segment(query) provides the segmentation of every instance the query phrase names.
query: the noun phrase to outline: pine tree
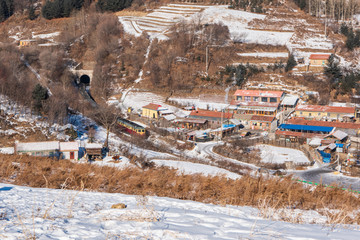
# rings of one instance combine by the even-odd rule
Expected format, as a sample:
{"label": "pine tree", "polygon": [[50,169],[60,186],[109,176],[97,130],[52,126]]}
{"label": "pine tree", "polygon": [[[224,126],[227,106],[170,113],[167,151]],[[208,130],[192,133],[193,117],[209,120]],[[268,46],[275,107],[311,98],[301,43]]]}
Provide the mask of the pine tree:
{"label": "pine tree", "polygon": [[5,21],[10,15],[9,10],[7,4],[5,0],[0,0],[0,22]]}
{"label": "pine tree", "polygon": [[46,88],[41,86],[40,84],[37,84],[34,89],[32,93],[32,97],[34,101],[34,105],[33,106],[36,111],[39,112],[41,111],[43,107],[42,105],[43,101],[47,99],[48,97],[48,92]]}
{"label": "pine tree", "polygon": [[33,6],[31,5],[28,10],[28,18],[31,20],[33,20],[37,18],[37,15],[35,14],[35,10]]}
{"label": "pine tree", "polygon": [[339,64],[337,60],[336,59],[334,54],[332,54],[329,58],[327,66],[324,68],[324,72],[330,81],[330,84],[334,84],[338,83],[341,79],[343,75],[339,66]]}
{"label": "pine tree", "polygon": [[297,63],[294,56],[291,53],[287,61],[287,63],[285,67],[285,72],[291,71],[297,64]]}

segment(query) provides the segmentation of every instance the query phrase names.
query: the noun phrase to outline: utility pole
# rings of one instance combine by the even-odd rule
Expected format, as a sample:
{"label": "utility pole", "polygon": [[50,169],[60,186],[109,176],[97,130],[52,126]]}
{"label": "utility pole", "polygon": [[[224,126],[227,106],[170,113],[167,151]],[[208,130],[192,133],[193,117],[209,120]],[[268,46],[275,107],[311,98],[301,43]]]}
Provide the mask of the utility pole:
{"label": "utility pole", "polygon": [[223,134],[223,109],[221,109],[221,129],[220,140],[222,140]]}

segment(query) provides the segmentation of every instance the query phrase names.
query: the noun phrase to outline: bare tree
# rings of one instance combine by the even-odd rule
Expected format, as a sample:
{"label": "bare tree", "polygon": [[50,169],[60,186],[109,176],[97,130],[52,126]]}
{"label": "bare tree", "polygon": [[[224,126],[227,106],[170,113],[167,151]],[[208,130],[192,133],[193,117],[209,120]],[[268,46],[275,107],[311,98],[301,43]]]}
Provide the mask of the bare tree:
{"label": "bare tree", "polygon": [[121,113],[119,109],[118,109],[113,106],[110,106],[105,104],[103,105],[99,106],[95,112],[93,114],[94,119],[102,126],[105,128],[106,132],[106,137],[104,145],[107,149],[108,147],[109,139],[109,135],[113,128],[116,123],[118,117],[120,117]]}

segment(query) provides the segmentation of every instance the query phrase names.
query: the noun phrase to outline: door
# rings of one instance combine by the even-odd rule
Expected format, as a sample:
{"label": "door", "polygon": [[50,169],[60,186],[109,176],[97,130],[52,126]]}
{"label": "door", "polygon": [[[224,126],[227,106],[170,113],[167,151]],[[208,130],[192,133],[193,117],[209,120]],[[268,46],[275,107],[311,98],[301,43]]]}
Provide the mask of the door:
{"label": "door", "polygon": [[70,152],[70,159],[74,159],[74,152]]}

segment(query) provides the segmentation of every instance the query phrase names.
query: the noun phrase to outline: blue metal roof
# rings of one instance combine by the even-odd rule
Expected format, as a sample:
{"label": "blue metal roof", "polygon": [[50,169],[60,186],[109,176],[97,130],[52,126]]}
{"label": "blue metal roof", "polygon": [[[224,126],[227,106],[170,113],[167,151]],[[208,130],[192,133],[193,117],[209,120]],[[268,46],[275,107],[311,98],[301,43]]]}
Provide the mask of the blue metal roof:
{"label": "blue metal roof", "polygon": [[281,124],[279,127],[279,129],[290,130],[296,130],[307,131],[324,132],[328,132],[328,133],[332,131],[333,129],[333,127],[316,126],[306,125],[287,124],[286,124]]}

